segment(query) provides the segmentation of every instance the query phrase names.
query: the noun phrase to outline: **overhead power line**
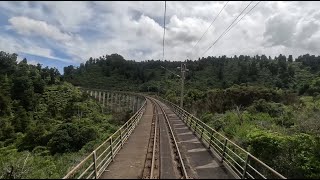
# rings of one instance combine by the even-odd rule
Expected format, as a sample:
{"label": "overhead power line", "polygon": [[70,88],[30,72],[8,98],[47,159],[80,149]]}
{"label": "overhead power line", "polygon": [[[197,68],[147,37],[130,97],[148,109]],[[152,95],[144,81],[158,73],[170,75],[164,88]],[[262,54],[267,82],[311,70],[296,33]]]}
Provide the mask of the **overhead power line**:
{"label": "overhead power line", "polygon": [[165,4],[164,17],[164,25],[163,23],[164,28],[163,39],[163,55],[162,60],[164,60],[164,53],[165,39],[165,27],[166,13],[166,2],[165,0]]}
{"label": "overhead power line", "polygon": [[246,12],[247,13],[243,15],[232,27],[228,29],[228,30],[224,35],[224,36],[235,26],[248,14],[262,1],[260,1],[256,3],[250,10]]}
{"label": "overhead power line", "polygon": [[228,31],[224,34],[225,37],[225,34],[226,34],[235,26],[248,14],[262,1],[260,1],[258,2],[248,11],[247,12],[247,13],[242,16],[232,27],[228,29]]}
{"label": "overhead power line", "polygon": [[225,30],[214,42],[201,56],[202,56],[216,44],[226,33],[229,29],[235,22],[243,13],[252,3],[254,1],[251,1],[241,12],[232,22]]}
{"label": "overhead power line", "polygon": [[249,13],[262,1],[260,1],[256,3],[245,15],[240,18],[242,19],[239,19],[229,30],[224,34],[228,33],[228,31],[230,31],[233,27],[237,25],[238,23],[239,22]]}
{"label": "overhead power line", "polygon": [[202,35],[201,37],[193,47],[193,50],[195,48],[202,39],[204,36],[208,31],[218,17],[224,8],[225,8],[229,1],[227,1],[223,7],[222,7],[220,11],[213,20],[206,30]]}
{"label": "overhead power line", "polygon": [[224,35],[222,38],[235,26],[248,14],[262,1],[260,1],[256,3],[250,10],[246,12],[247,13],[243,15],[232,27],[228,29],[228,30]]}

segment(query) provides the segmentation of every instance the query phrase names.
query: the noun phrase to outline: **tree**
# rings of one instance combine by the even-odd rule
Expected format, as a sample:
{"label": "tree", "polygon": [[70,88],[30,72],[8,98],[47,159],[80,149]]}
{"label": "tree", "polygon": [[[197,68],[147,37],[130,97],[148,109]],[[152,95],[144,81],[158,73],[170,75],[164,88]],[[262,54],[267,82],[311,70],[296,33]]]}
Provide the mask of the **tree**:
{"label": "tree", "polygon": [[238,82],[240,83],[245,82],[247,81],[248,69],[247,64],[242,64],[240,67],[240,69],[238,77]]}
{"label": "tree", "polygon": [[5,141],[6,139],[13,138],[14,136],[14,128],[11,123],[11,120],[8,118],[3,118],[3,116],[0,122],[0,141]]}
{"label": "tree", "polygon": [[72,152],[80,150],[85,144],[94,139],[97,137],[97,133],[96,133],[95,129],[86,127],[80,127],[76,125],[70,123],[66,123],[58,127],[58,128],[52,135],[52,137],[48,143],[49,148],[50,146],[50,151],[52,154],[59,153]]}
{"label": "tree", "polygon": [[22,76],[20,77],[16,77],[13,81],[13,85],[11,95],[12,99],[20,100],[23,107],[27,109],[32,109],[33,105],[34,88],[31,80],[26,76]]}
{"label": "tree", "polygon": [[18,146],[19,150],[27,150],[31,151],[37,146],[46,146],[46,145],[48,141],[48,137],[50,137],[46,134],[45,125],[46,124],[36,124],[38,125],[34,125],[28,128],[27,129],[26,134],[23,139],[21,144]]}
{"label": "tree", "polygon": [[221,66],[219,66],[218,75],[218,79],[221,80],[223,79],[223,67]]}
{"label": "tree", "polygon": [[55,68],[50,68],[49,73],[50,75],[50,79],[49,84],[55,84],[56,80],[56,77],[60,75],[59,71]]}
{"label": "tree", "polygon": [[7,75],[6,75],[3,77],[0,76],[0,85],[1,83],[0,90],[0,116],[9,115],[11,111],[11,101],[10,94],[11,84]]}
{"label": "tree", "polygon": [[37,93],[42,94],[44,91],[45,85],[45,81],[39,78],[35,79],[33,82],[34,88],[34,92]]}
{"label": "tree", "polygon": [[72,144],[73,140],[71,136],[69,134],[67,130],[57,130],[53,135],[53,136],[48,143],[48,147],[50,148],[50,152],[53,154],[58,153],[70,152],[74,150],[72,149],[75,149],[75,147],[72,147]]}
{"label": "tree", "polygon": [[19,106],[16,109],[16,111],[15,115],[12,120],[15,131],[16,132],[25,132],[28,127],[30,123],[30,118],[27,113],[25,109],[21,106]]}
{"label": "tree", "polygon": [[281,54],[280,54],[278,58],[278,65],[280,68],[280,72],[283,72],[287,70],[286,56],[285,56]]}
{"label": "tree", "polygon": [[268,67],[269,71],[273,74],[271,75],[275,75],[274,76],[278,74],[278,68],[276,64],[272,62],[272,64],[271,62]]}
{"label": "tree", "polygon": [[5,74],[10,75],[14,72],[15,72],[17,56],[17,54],[12,54],[6,53],[2,51],[0,51],[0,74],[3,75]]}
{"label": "tree", "polygon": [[68,65],[70,66],[64,67],[64,75],[67,76],[71,75],[72,74],[74,70],[74,66],[72,65]]}
{"label": "tree", "polygon": [[288,73],[290,77],[294,77],[295,73],[295,71],[292,65],[289,65],[288,69]]}
{"label": "tree", "polygon": [[256,61],[252,61],[251,65],[250,63],[249,76],[253,76],[257,75],[258,71],[256,63]]}
{"label": "tree", "polygon": [[292,55],[289,55],[288,60],[289,63],[292,63],[293,62],[293,58]]}

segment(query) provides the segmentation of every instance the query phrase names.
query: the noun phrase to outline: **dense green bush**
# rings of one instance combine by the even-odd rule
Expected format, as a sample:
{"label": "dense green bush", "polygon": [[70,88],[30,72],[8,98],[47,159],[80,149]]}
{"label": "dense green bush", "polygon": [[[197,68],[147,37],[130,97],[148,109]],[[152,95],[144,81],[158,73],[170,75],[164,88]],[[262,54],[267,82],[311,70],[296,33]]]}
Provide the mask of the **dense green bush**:
{"label": "dense green bush", "polygon": [[32,65],[28,65],[26,59],[18,63],[15,55],[0,52],[0,163],[0,178],[62,178],[66,173],[68,168],[79,162],[85,155],[107,138],[114,132],[124,120],[122,118],[126,118],[131,115],[126,113],[116,124],[112,115],[101,112],[102,107],[95,101],[69,83],[61,82],[60,74],[55,68],[42,68],[40,64],[36,66]]}
{"label": "dense green bush", "polygon": [[288,178],[316,178],[320,176],[320,165],[319,161],[320,155],[319,151],[320,143],[318,136],[316,138],[307,134],[298,134],[291,136],[274,133],[261,130],[255,130],[248,134],[248,139],[249,149],[254,155],[258,157],[264,162],[269,165],[273,167]]}

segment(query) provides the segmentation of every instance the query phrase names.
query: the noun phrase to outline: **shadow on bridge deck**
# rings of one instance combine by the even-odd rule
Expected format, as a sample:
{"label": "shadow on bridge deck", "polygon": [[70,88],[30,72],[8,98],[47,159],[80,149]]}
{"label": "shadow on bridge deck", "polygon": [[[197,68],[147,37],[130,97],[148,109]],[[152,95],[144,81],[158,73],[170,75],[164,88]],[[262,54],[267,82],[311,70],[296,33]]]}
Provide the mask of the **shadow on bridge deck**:
{"label": "shadow on bridge deck", "polygon": [[147,100],[147,105],[146,110],[140,121],[138,125],[122,148],[114,159],[114,160],[101,176],[100,179],[139,179],[142,173],[144,166],[145,158],[147,153],[149,137],[151,128],[152,119],[153,111],[153,107],[150,100]]}

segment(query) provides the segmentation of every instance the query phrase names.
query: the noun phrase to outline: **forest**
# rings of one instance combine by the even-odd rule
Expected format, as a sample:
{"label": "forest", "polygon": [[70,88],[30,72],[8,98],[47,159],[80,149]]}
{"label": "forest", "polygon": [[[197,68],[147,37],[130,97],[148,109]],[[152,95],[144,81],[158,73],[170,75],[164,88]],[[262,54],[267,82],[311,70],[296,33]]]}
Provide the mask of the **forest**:
{"label": "forest", "polygon": [[0,51],[0,179],[40,178],[44,179],[51,178],[62,178],[67,172],[69,168],[80,162],[83,158],[120,127],[126,117],[113,113],[102,113],[102,106],[95,101],[86,94],[82,93],[78,88],[65,81],[57,69],[47,67],[43,68],[40,64],[36,65],[28,65],[26,58],[17,63],[17,54],[11,54]]}
{"label": "forest", "polygon": [[[42,65],[29,65],[27,59],[17,62],[17,54],[12,54],[0,51],[0,178],[60,178],[64,176],[69,168],[78,163],[90,152],[114,132],[128,117],[128,112],[119,114],[103,111],[101,106],[86,94],[81,92],[77,87],[97,88],[113,90],[122,90],[157,94],[177,104],[180,100],[180,86],[181,80],[171,72],[178,74],[181,62],[173,61],[147,60],[140,62],[125,59],[119,54],[106,55],[96,58],[90,58],[78,67],[71,66],[65,67],[63,76],[56,68],[41,67]],[[281,55],[274,57],[264,55],[248,56],[243,55],[230,57],[225,56],[201,58],[197,60],[185,60],[188,70],[186,74],[184,98],[184,108],[241,146],[273,168],[288,178],[320,178],[320,64],[320,56],[306,54],[296,57]]]}
{"label": "forest", "polygon": [[[201,58],[197,60],[185,60],[186,65],[189,70],[186,74],[184,98],[184,108],[198,117],[203,121],[228,137],[270,166],[288,178],[320,178],[320,76],[320,56],[305,54],[295,58],[281,54],[278,56],[272,57],[264,55],[249,56],[243,55],[230,57],[224,56],[214,57],[210,56]],[[177,104],[180,100],[180,86],[181,80],[172,73],[180,74],[178,68],[182,62],[172,61],[148,60],[140,62],[132,60],[125,60],[120,54],[113,54],[89,59],[85,63],[81,63],[79,67],[69,66],[64,68],[64,79],[76,86],[118,90],[125,90],[157,94]]]}

